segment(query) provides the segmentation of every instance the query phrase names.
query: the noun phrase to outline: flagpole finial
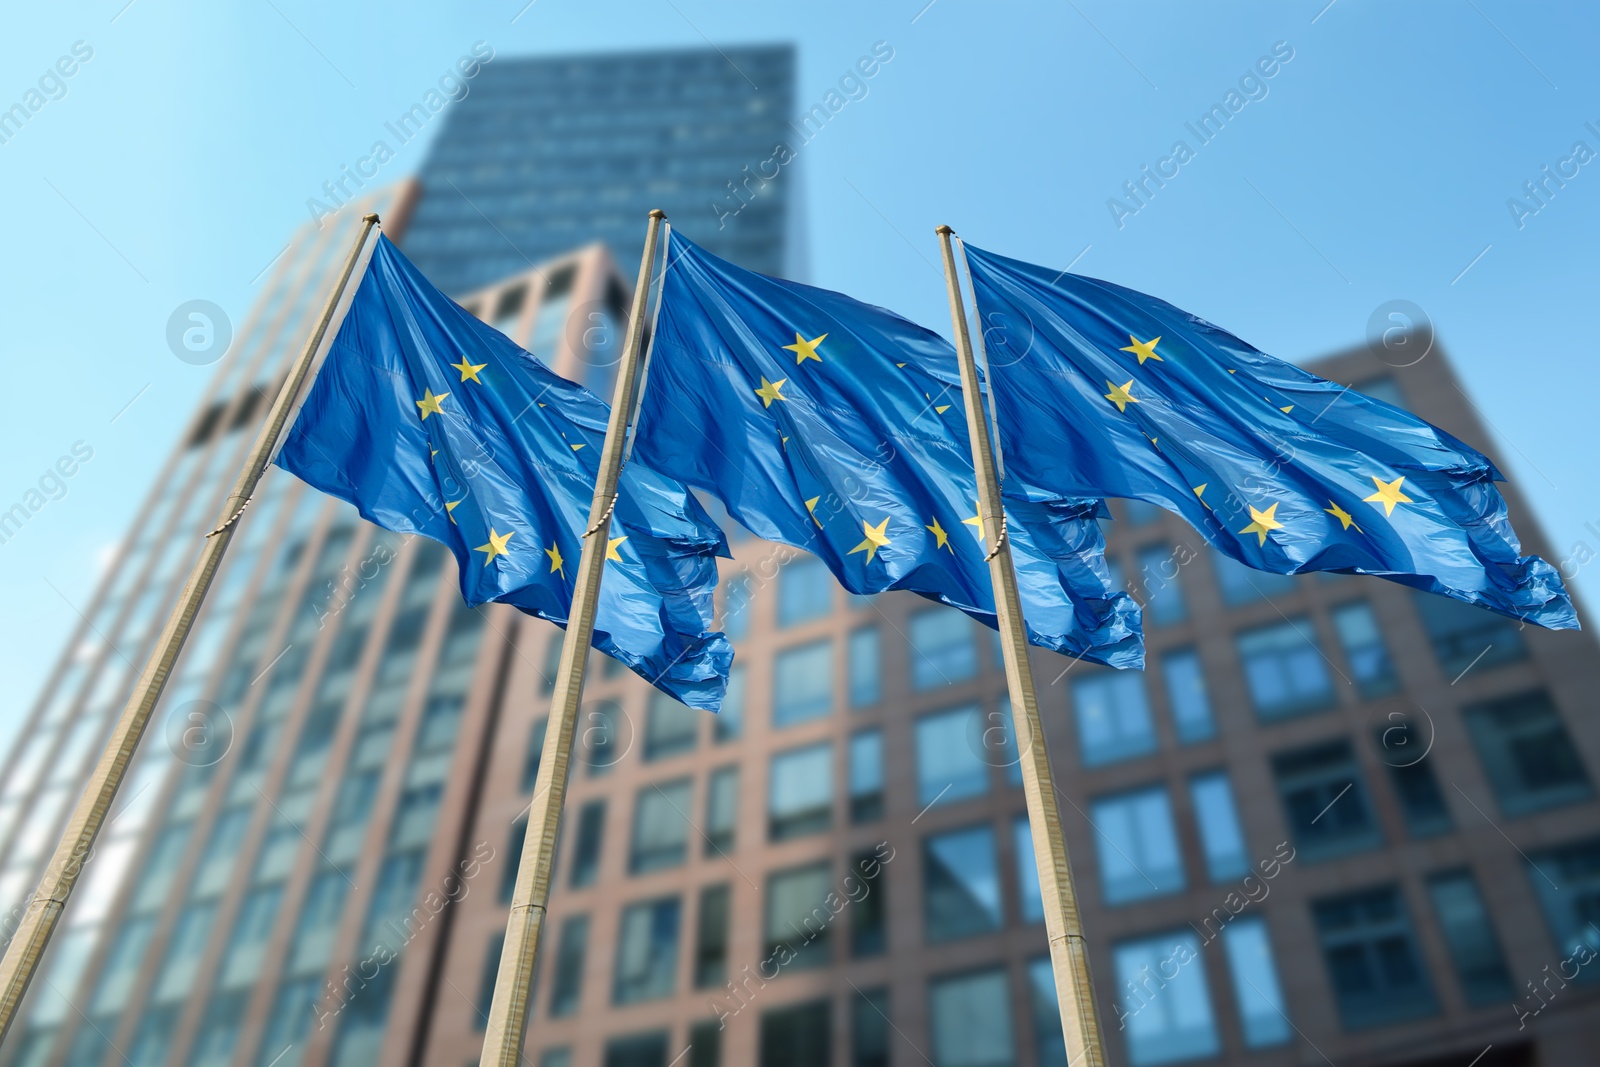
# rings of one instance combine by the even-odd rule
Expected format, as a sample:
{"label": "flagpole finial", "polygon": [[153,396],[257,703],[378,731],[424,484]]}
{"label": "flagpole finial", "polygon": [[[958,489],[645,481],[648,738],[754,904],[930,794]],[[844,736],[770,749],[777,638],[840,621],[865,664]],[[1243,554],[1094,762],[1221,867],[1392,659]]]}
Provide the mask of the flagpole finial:
{"label": "flagpole finial", "polygon": [[953,229],[947,225],[939,225],[935,231],[937,235],[944,236],[953,234]]}
{"label": "flagpole finial", "polygon": [[378,213],[372,212],[374,213],[369,213],[363,216],[363,221],[376,224],[380,221]]}
{"label": "flagpole finial", "polygon": [[665,220],[666,216],[665,212],[658,208],[650,211],[648,215],[649,218],[656,219]]}

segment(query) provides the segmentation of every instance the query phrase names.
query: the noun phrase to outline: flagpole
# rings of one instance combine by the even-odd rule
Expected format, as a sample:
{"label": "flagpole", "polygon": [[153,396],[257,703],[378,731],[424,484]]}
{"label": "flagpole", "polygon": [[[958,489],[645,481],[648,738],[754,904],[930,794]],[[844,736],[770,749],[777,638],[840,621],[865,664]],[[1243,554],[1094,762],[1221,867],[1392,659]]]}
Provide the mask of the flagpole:
{"label": "flagpole", "polygon": [[480,1063],[481,1067],[518,1067],[551,884],[557,840],[604,563],[611,515],[614,508],[628,427],[634,407],[642,332],[660,229],[666,214],[659,209],[651,211],[602,453],[551,702],[551,709],[496,978]]}
{"label": "flagpole", "polygon": [[1009,549],[994,456],[951,244],[952,228],[940,225],[936,230],[940,239],[969,430],[976,471],[980,513],[990,549],[988,554],[1002,650],[1021,761],[1021,769],[1068,1063],[1075,1067],[1104,1067],[1105,1057],[1094,1002],[1087,947],[1061,823],[1054,781],[1035,695],[1019,593]]}
{"label": "flagpole", "polygon": [[218,525],[205,536],[201,550],[180,596],[88,782],[0,964],[0,1043],[5,1039],[116,796],[232,538],[271,457],[299,393],[310,373],[362,252],[379,218],[367,213],[313,331],[282,384],[220,514]]}

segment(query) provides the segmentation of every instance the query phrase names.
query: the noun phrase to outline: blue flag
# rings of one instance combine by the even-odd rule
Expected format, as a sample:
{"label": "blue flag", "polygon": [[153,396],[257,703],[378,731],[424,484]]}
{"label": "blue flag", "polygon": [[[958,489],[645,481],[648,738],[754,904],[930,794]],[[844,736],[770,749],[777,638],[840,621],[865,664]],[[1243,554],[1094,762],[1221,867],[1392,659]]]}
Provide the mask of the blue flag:
{"label": "blue flag", "polygon": [[[381,235],[354,300],[275,462],[308,483],[353,504],[366,519],[391,531],[420,534],[448,546],[458,561],[462,595],[470,605],[496,600],[565,627],[609,412],[608,404],[564,378],[441,294]],[[624,468],[610,530],[592,643],[683,703],[718,711],[733,653],[724,635],[711,631],[717,555],[728,555],[723,533],[682,485],[641,467]]]}
{"label": "blue flag", "polygon": [[[633,459],[721,498],[733,516],[761,537],[815,553],[850,591],[861,594],[904,588],[956,607],[992,627],[996,624],[986,552],[993,542],[978,520],[976,481],[959,386],[952,388],[956,356],[948,342],[904,319],[833,292],[767,277],[725,263],[673,232]],[[1006,502],[1007,528],[1031,643],[1121,667],[1143,663],[1138,608],[1126,594],[1111,589],[1098,523],[1102,501],[1040,497]]]}
{"label": "blue flag", "polygon": [[1495,482],[1503,477],[1483,454],[1421,419],[1262,353],[1216,326],[1152,297],[1112,284],[1015,261],[967,246],[1008,472],[1050,491],[1144,499],[1181,514],[1224,553],[1252,567],[1281,574],[1323,570],[1376,575],[1552,628],[1577,628],[1576,615],[1557,570],[1537,557],[1523,556]]}

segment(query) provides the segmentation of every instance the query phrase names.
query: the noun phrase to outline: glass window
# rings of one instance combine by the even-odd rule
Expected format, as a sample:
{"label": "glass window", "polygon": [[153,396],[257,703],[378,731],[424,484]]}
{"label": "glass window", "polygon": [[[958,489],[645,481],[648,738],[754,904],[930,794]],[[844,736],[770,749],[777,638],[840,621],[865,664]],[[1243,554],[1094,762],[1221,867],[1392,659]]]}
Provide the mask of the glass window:
{"label": "glass window", "polygon": [[926,938],[931,944],[1000,929],[1003,920],[993,830],[985,825],[930,836],[923,841]]}
{"label": "glass window", "polygon": [[741,664],[736,664],[729,669],[727,686],[721,709],[715,716],[713,722],[713,742],[719,744],[742,737],[746,702],[746,667]]}
{"label": "glass window", "polygon": [[612,1039],[605,1046],[603,1067],[667,1067],[669,1034],[665,1031],[631,1035]]}
{"label": "glass window", "polygon": [[555,963],[549,1010],[551,1017],[561,1017],[574,1014],[578,1009],[589,937],[590,921],[587,915],[569,916],[562,924]]}
{"label": "glass window", "polygon": [[1426,755],[1416,756],[1411,753],[1411,728],[1397,720],[1397,725],[1379,729],[1376,735],[1378,747],[1385,764],[1409,832],[1413,837],[1422,838],[1447,832],[1452,828],[1453,822],[1448,806],[1432,770],[1432,762]]}
{"label": "glass window", "polygon": [[1047,956],[1031,960],[1027,966],[1030,1005],[1033,1019],[1038,1067],[1068,1067],[1058,1000],[1051,959]]}
{"label": "glass window", "polygon": [[189,1060],[191,1067],[210,1067],[214,1065],[227,1065],[230,1061],[237,1041],[239,1029],[248,999],[248,994],[241,992],[217,996],[206,1007]]}
{"label": "glass window", "polygon": [[1190,780],[1191,799],[1210,878],[1215,882],[1231,881],[1250,872],[1250,861],[1227,773],[1223,770],[1194,776]]}
{"label": "glass window", "polygon": [[690,751],[695,747],[701,713],[658,690],[653,689],[647,715],[643,758],[648,761],[665,758]]}
{"label": "glass window", "polygon": [[1208,740],[1215,735],[1215,727],[1199,656],[1193,649],[1181,649],[1161,655],[1161,669],[1166,686],[1175,733],[1180,743],[1188,744]]}
{"label": "glass window", "polygon": [[1137,556],[1145,594],[1144,607],[1144,621],[1158,625],[1171,625],[1182,621],[1186,616],[1186,606],[1178,576],[1179,564],[1172,546],[1165,544],[1154,544],[1141,549]]}
{"label": "glass window", "polygon": [[832,640],[822,640],[779,652],[774,661],[774,676],[773,719],[776,727],[786,727],[827,715],[831,710],[833,695]]}
{"label": "glass window", "polygon": [[729,884],[706,886],[701,890],[698,905],[693,980],[696,988],[720,987],[727,979],[727,963],[731,890]]}
{"label": "glass window", "polygon": [[1037,865],[1032,838],[1030,821],[1025,814],[1013,820],[1013,842],[1019,889],[1019,913],[1023,922],[1028,924],[1044,922],[1044,909]]}
{"label": "glass window", "polygon": [[769,788],[769,838],[778,841],[826,830],[831,824],[831,775],[832,765],[831,744],[825,742],[777,754],[772,758]]}
{"label": "glass window", "polygon": [[718,1019],[704,1021],[691,1025],[688,1032],[689,1046],[685,1067],[722,1067],[721,1036],[723,1025]]}
{"label": "glass window", "polygon": [[681,904],[677,896],[628,905],[621,913],[613,994],[614,1003],[621,1005],[670,996],[674,992]]}
{"label": "glass window", "polygon": [[881,696],[880,660],[881,655],[879,631],[876,626],[857,628],[849,636],[848,650],[849,696],[851,706],[858,709],[879,703]]}
{"label": "glass window", "polygon": [[540,1067],[572,1067],[572,1060],[570,1048],[564,1047],[556,1047],[544,1051],[538,1062]]}
{"label": "glass window", "polygon": [[852,822],[864,822],[882,818],[884,808],[883,738],[881,729],[858,731],[851,737],[849,748],[849,798]]}
{"label": "glass window", "polygon": [[1122,1005],[1117,1019],[1126,1039],[1129,1063],[1137,1067],[1215,1056],[1220,1049],[1200,945],[1192,932],[1185,931],[1120,943],[1113,947],[1113,965]]}
{"label": "glass window", "polygon": [[885,951],[887,940],[887,912],[886,887],[883,878],[884,863],[880,862],[876,849],[856,852],[852,860],[850,876],[843,887],[847,896],[851,898],[851,955],[857,958],[881,954]]}
{"label": "glass window", "polygon": [[818,1000],[805,1003],[764,1010],[760,1018],[758,1067],[799,1067],[803,1065],[831,1063],[832,1050],[830,1016],[830,1003],[826,1000]]}
{"label": "glass window", "polygon": [[1381,845],[1382,833],[1373,816],[1367,794],[1349,742],[1337,739],[1281,753],[1271,758],[1278,789],[1296,847],[1305,859],[1322,859]]}
{"label": "glass window", "polygon": [[558,631],[551,636],[545,648],[545,655],[541,670],[540,695],[546,697],[553,695],[558,672],[564,634]]}
{"label": "glass window", "polygon": [[1385,886],[1313,901],[1312,912],[1343,1025],[1349,1030],[1384,1025],[1436,1012],[1434,997],[1398,887]]}
{"label": "glass window", "polygon": [[630,861],[630,873],[637,874],[679,865],[685,861],[690,826],[687,812],[691,802],[691,779],[682,779],[662,784],[646,786],[637,794]]}
{"label": "glass window", "polygon": [[1371,607],[1364,602],[1356,602],[1333,609],[1332,619],[1354,681],[1362,697],[1373,698],[1389,694],[1398,688],[1398,679]]}
{"label": "glass window", "polygon": [[1428,889],[1437,920],[1442,930],[1467,1002],[1474,1006],[1512,1000],[1514,995],[1512,983],[1494,926],[1471,871],[1462,870],[1432,876],[1428,880]]}
{"label": "glass window", "polygon": [[1071,691],[1083,764],[1088,768],[1150,753],[1156,749],[1156,738],[1142,677],[1138,671],[1105,671],[1074,680]]}
{"label": "glass window", "polygon": [[[1565,956],[1578,955],[1581,949],[1591,954],[1600,953],[1600,924],[1595,920],[1600,914],[1600,837],[1570,843],[1530,854],[1527,861],[1529,878],[1538,896],[1560,951]],[[1585,968],[1580,974],[1580,981],[1600,981],[1600,968]]]}
{"label": "glass window", "polygon": [[734,849],[738,811],[738,783],[739,769],[736,765],[717,769],[708,778],[705,833],[706,837],[705,856],[723,856]]}
{"label": "glass window", "polygon": [[589,776],[605,775],[625,754],[628,746],[620,731],[626,717],[616,700],[602,700],[584,709],[582,736]]}
{"label": "glass window", "polygon": [[1011,1001],[1005,969],[997,968],[935,979],[929,984],[930,1023],[934,1060],[940,1067],[1013,1067],[1016,1061],[1015,1044],[1011,1026]]}
{"label": "glass window", "polygon": [[975,676],[977,668],[974,622],[955,608],[938,607],[918,611],[910,616],[908,627],[911,650],[911,672],[913,689],[921,691],[951,684]]}
{"label": "glass window", "polygon": [[260,973],[282,894],[282,885],[278,884],[252,890],[245,898],[240,908],[219,977],[219,984],[226,989],[252,984]]}
{"label": "glass window", "polygon": [[[574,844],[569,881],[570,888],[581,888],[595,883],[601,858],[606,807],[604,797],[584,802],[578,812],[576,840]],[[513,863],[508,866],[514,870],[517,865]]]}
{"label": "glass window", "polygon": [[1128,498],[1121,501],[1124,519],[1131,526],[1137,527],[1150,524],[1160,518],[1164,509],[1160,506],[1141,499]]}
{"label": "glass window", "polygon": [[1480,671],[1525,658],[1527,653],[1517,622],[1480,607],[1438,595],[1415,591],[1415,602],[1443,674],[1454,682],[1471,669]]}
{"label": "glass window", "polygon": [[779,567],[777,617],[779,627],[788,627],[825,616],[830,612],[835,579],[823,561],[812,555],[801,555]]}
{"label": "glass window", "polygon": [[877,987],[869,989],[856,989],[851,999],[851,1055],[849,1067],[890,1067],[889,1053],[890,1041],[889,996],[887,988]]}
{"label": "glass window", "polygon": [[1546,691],[1534,691],[1463,707],[1463,714],[1471,737],[1504,814],[1517,815],[1584,800],[1592,794],[1589,779],[1556,708]]}
{"label": "glass window", "polygon": [[1284,1043],[1290,1039],[1291,1030],[1265,922],[1260,917],[1244,917],[1229,923],[1222,931],[1223,946],[1227,957],[1235,1000],[1246,1045],[1255,1048]]}
{"label": "glass window", "polygon": [[774,872],[768,876],[765,919],[765,947],[767,956],[775,956],[779,965],[800,968],[826,965],[829,960],[830,933],[833,915],[825,900],[832,891],[829,862],[823,861],[812,865]]}
{"label": "glass window", "polygon": [[527,751],[525,756],[521,787],[523,793],[531,793],[535,788],[548,726],[548,716],[540,718],[534,723],[530,733]]}
{"label": "glass window", "polygon": [[1180,891],[1185,881],[1169,799],[1164,787],[1155,786],[1092,801],[1089,814],[1094,827],[1106,903],[1119,904]]}
{"label": "glass window", "polygon": [[989,785],[988,766],[976,752],[972,741],[980,732],[979,705],[970,704],[921,717],[915,723],[915,743],[917,767],[918,805],[924,807],[936,803],[950,803],[987,793]]}
{"label": "glass window", "polygon": [[1279,574],[1258,570],[1214,550],[1210,555],[1225,603],[1232,607],[1284,594],[1293,590],[1295,583],[1294,576]]}
{"label": "glass window", "polygon": [[[282,982],[275,995],[258,1048],[256,1067],[273,1067],[273,1057],[282,1056],[285,1049],[298,1044],[304,1036],[315,1014],[308,1006],[317,1004],[324,978],[319,974],[315,977]],[[161,1062],[161,1056],[153,1059],[133,1061],[142,1064],[156,1064]],[[280,1063],[274,1067],[287,1067]]]}
{"label": "glass window", "polygon": [[744,572],[732,577],[727,581],[723,601],[723,630],[730,641],[741,640],[749,634],[749,610],[752,597],[752,591],[749,575]]}
{"label": "glass window", "polygon": [[1272,720],[1323,709],[1333,705],[1335,698],[1323,655],[1317,644],[1310,621],[1303,618],[1242,632],[1236,636],[1236,644],[1258,718]]}

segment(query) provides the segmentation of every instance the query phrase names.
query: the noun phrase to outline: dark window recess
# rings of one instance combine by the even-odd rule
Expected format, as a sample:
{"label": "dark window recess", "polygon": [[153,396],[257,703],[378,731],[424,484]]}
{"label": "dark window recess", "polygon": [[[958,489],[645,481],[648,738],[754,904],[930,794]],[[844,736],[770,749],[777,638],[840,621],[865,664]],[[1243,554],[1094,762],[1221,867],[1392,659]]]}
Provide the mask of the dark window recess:
{"label": "dark window recess", "polygon": [[1296,847],[1306,859],[1322,859],[1380,845],[1382,841],[1350,744],[1342,739],[1310,746],[1275,755],[1271,761]]}
{"label": "dark window recess", "polygon": [[1386,886],[1314,901],[1311,908],[1343,1025],[1350,1030],[1390,1024],[1435,1013],[1437,1006],[1398,887]]}
{"label": "dark window recess", "polygon": [[890,1035],[888,990],[884,988],[857,990],[851,1001],[851,1056],[850,1067],[889,1067],[889,1053]]}
{"label": "dark window recess", "polygon": [[549,1012],[553,1018],[573,1015],[578,1009],[583,977],[584,963],[587,949],[590,923],[587,914],[567,918],[562,926],[555,964]]}
{"label": "dark window recess", "polygon": [[1514,996],[1512,982],[1492,920],[1471,871],[1462,870],[1433,876],[1428,881],[1429,894],[1466,999],[1472,1005],[1486,1005],[1512,1000]]}
{"label": "dark window recess", "polygon": [[207,407],[197,420],[189,437],[188,446],[192,448],[202,446],[213,436],[225,414],[228,404],[224,401],[218,401]]}
{"label": "dark window recess", "polygon": [[548,717],[541,717],[534,725],[531,731],[524,763],[521,786],[522,792],[529,793],[535,788],[548,726]]}
{"label": "dark window recess", "polygon": [[502,292],[497,299],[491,321],[497,324],[520,314],[526,303],[527,289],[525,285],[517,285]]}
{"label": "dark window recess", "polygon": [[523,816],[512,823],[509,832],[504,866],[502,869],[499,896],[500,903],[504,905],[509,904],[513,898],[516,877],[525,844],[527,825],[527,817]]}
{"label": "dark window recess", "polygon": [[730,887],[726,884],[704,887],[699,896],[694,965],[694,984],[697,989],[723,985],[727,978],[728,933],[730,908]]}
{"label": "dark window recess", "polygon": [[687,1059],[687,1067],[721,1067],[721,1039],[722,1023],[715,1019],[693,1024],[689,1030],[689,1049]]}
{"label": "dark window recess", "polygon": [[474,1023],[476,1029],[481,1031],[485,1028],[489,1015],[499,963],[504,943],[504,931],[494,935],[488,943],[482,963]]}
{"label": "dark window recess", "polygon": [[606,801],[602,798],[586,802],[579,811],[577,823],[577,834],[573,852],[569,882],[570,888],[581,888],[593,884],[596,880],[602,848]]}
{"label": "dark window recess", "polygon": [[630,302],[627,294],[620,282],[612,277],[608,282],[605,299],[606,309],[617,322],[624,322],[628,321],[630,310]]}
{"label": "dark window recess", "polygon": [[[567,295],[572,289],[575,278],[576,268],[569,265],[559,268],[550,275],[547,286],[541,297],[541,303],[547,303],[554,299]],[[626,319],[625,313],[619,318]]]}
{"label": "dark window recess", "polygon": [[1539,690],[1463,707],[1463,717],[1502,811],[1512,816],[1585,800],[1593,794],[1591,784],[1554,703],[1546,692]]}
{"label": "dark window recess", "polygon": [[830,1067],[831,1036],[829,1002],[821,1000],[766,1011],[761,1015],[759,1041],[759,1067]]}
{"label": "dark window recess", "polygon": [[1516,622],[1482,608],[1445,597],[1418,591],[1415,595],[1415,602],[1443,673],[1449,680],[1456,680],[1469,669],[1478,672],[1524,658],[1526,650]]}
{"label": "dark window recess", "polygon": [[1411,752],[1417,745],[1400,746],[1390,743],[1395,735],[1390,733],[1398,727],[1377,730],[1377,743],[1411,836],[1421,838],[1447,832],[1453,827],[1453,821],[1442,791],[1432,770],[1432,761],[1424,756],[1418,756]]}
{"label": "dark window recess", "polygon": [[851,956],[858,957],[878,955],[885,951],[887,940],[887,917],[886,884],[883,874],[883,866],[873,850],[858,852],[853,858],[850,872],[851,878],[844,886],[851,899]]}
{"label": "dark window recess", "polygon": [[617,1037],[606,1044],[602,1067],[667,1067],[668,1057],[667,1051],[669,1036],[665,1031]]}
{"label": "dark window recess", "polygon": [[[243,395],[229,423],[229,432],[238,431],[244,427],[265,407],[269,394],[269,387],[263,384],[251,387]],[[272,394],[276,394],[282,383],[275,383],[270,388]]]}
{"label": "dark window recess", "polygon": [[541,672],[540,694],[545,697],[551,696],[554,690],[563,641],[563,635],[558,633],[552,636],[546,647],[545,657]]}

